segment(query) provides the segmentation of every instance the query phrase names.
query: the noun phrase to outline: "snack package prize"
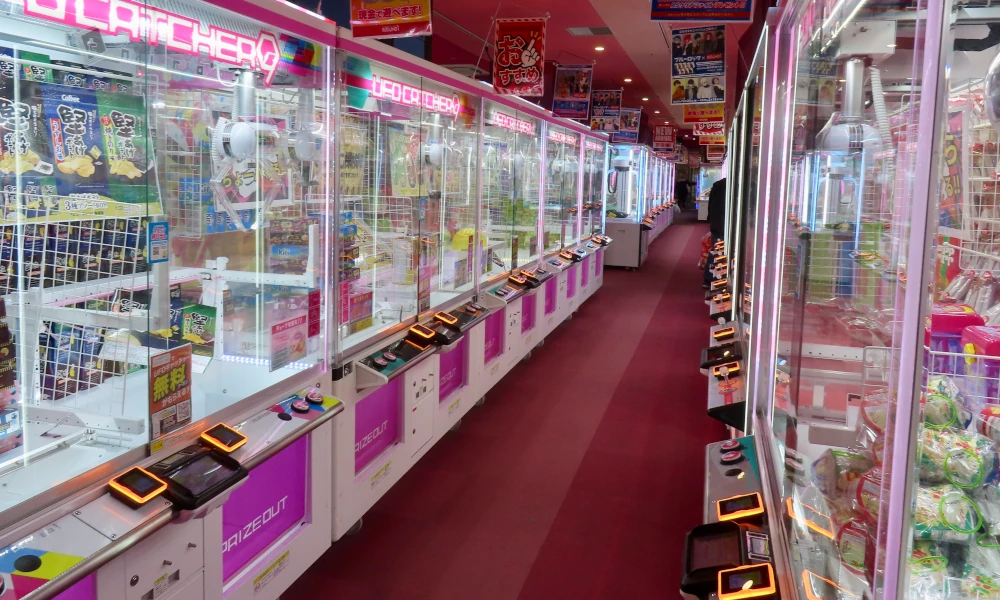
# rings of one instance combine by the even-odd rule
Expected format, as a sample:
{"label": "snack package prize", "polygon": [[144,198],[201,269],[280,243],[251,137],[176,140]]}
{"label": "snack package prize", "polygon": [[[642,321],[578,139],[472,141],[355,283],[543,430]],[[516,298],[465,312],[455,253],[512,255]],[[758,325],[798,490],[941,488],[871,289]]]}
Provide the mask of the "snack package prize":
{"label": "snack package prize", "polygon": [[964,372],[966,376],[965,393],[970,396],[973,407],[1000,403],[998,396],[1000,389],[1000,328],[988,326],[973,326],[964,329],[961,337],[962,350],[965,354],[974,355],[965,358]]}
{"label": "snack package prize", "polygon": [[150,181],[154,163],[149,141],[147,117],[143,98],[112,93],[99,92],[97,96],[98,114],[104,144],[107,152],[109,193],[115,201],[138,206],[141,210],[134,214],[161,214],[154,181]]}
{"label": "snack package prize", "polygon": [[[925,421],[929,426],[940,427],[949,427],[955,429],[967,429],[972,421],[972,416],[975,409],[970,403],[968,397],[961,390],[956,382],[956,379],[948,376],[935,376],[928,379],[924,399]],[[932,394],[935,398],[929,398]]]}
{"label": "snack package prize", "polygon": [[[45,115],[48,121],[54,159],[57,167],[56,174],[58,195],[76,198],[80,201],[97,201],[106,200],[109,193],[107,174],[106,154],[99,117],[96,94],[91,90],[51,84],[43,88],[43,100]],[[69,208],[75,211],[78,207]]]}
{"label": "snack package prize", "polygon": [[934,541],[918,540],[913,542],[911,556],[907,561],[907,566],[910,572],[910,586],[908,598],[947,598],[950,594],[950,581],[947,570],[949,562],[943,549]]}
{"label": "snack package prize", "polygon": [[[935,304],[932,309],[932,313],[927,318],[925,334],[925,342],[933,353],[942,353],[957,354],[962,352],[961,338],[963,330],[970,326],[982,326],[986,324],[984,318],[975,312],[974,308],[965,304]],[[954,374],[961,373],[962,367],[960,357],[943,354],[934,354],[930,364],[931,372],[941,374],[945,373]]]}
{"label": "snack package prize", "polygon": [[982,517],[977,505],[958,488],[950,484],[918,488],[914,511],[914,539],[967,543],[971,541],[982,524]]}
{"label": "snack package prize", "polygon": [[872,468],[873,462],[870,457],[860,453],[843,450],[836,450],[830,449],[823,453],[812,465],[812,478],[817,488],[821,490],[826,497],[836,499],[844,496],[852,489],[852,483]]}
{"label": "snack package prize", "polygon": [[919,465],[921,484],[930,485],[947,482],[963,489],[975,489],[994,479],[997,471],[998,459],[996,448],[992,440],[975,433],[933,428],[925,425],[921,438]]}
{"label": "snack package prize", "polygon": [[975,543],[969,546],[966,562],[963,568],[961,580],[959,584],[962,593],[971,598],[996,599],[1000,598],[1000,541],[991,535],[979,535]]}

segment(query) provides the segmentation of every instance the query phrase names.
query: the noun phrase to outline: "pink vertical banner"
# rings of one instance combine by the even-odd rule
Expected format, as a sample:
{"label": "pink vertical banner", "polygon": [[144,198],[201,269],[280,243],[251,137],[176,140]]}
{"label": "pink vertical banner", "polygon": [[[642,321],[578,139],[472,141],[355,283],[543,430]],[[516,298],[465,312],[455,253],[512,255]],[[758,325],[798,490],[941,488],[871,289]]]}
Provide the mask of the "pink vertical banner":
{"label": "pink vertical banner", "polygon": [[573,298],[575,295],[577,287],[577,273],[579,270],[579,266],[572,266],[566,271],[567,281],[567,298]]}
{"label": "pink vertical banner", "polygon": [[467,345],[467,339],[463,337],[452,350],[440,355],[440,375],[439,402],[445,402],[456,391],[463,387],[466,383]]}
{"label": "pink vertical banner", "polygon": [[536,319],[536,310],[537,304],[535,296],[525,296],[522,301],[522,311],[521,332],[524,334],[530,331],[534,328]]}
{"label": "pink vertical banner", "polygon": [[397,377],[356,404],[355,411],[355,467],[356,473],[360,472],[386,449],[398,440],[402,395],[402,387],[403,377]]}
{"label": "pink vertical banner", "polygon": [[557,277],[554,276],[545,283],[544,291],[545,295],[544,302],[544,313],[546,316],[553,313],[556,308],[557,284]]}
{"label": "pink vertical banner", "polygon": [[484,365],[488,364],[502,353],[504,341],[503,337],[504,331],[505,320],[503,311],[496,311],[487,318],[484,324],[485,330],[484,361]]}
{"label": "pink vertical banner", "polygon": [[97,600],[97,573],[93,572],[55,597],[55,600]]}
{"label": "pink vertical banner", "polygon": [[307,434],[251,471],[246,482],[234,491],[223,507],[223,580],[230,578],[293,526],[304,519],[306,512],[306,496],[309,461],[309,437]]}
{"label": "pink vertical banner", "polygon": [[591,256],[589,255],[584,258],[581,264],[581,287],[585,287],[588,285],[590,276],[590,266]]}

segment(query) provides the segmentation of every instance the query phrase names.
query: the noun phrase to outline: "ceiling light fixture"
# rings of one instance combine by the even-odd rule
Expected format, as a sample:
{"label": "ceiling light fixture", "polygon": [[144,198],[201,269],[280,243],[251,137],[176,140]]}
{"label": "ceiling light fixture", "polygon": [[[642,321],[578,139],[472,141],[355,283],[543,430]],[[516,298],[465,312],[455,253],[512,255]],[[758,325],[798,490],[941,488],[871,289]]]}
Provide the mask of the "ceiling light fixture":
{"label": "ceiling light fixture", "polygon": [[606,49],[602,46],[596,46],[594,50],[600,52],[605,50]]}
{"label": "ceiling light fixture", "polygon": [[624,81],[626,83],[631,83],[633,81],[632,78],[625,78]]}
{"label": "ceiling light fixture", "polygon": [[660,114],[660,111],[658,110],[656,110],[655,109],[654,114]]}
{"label": "ceiling light fixture", "polygon": [[648,97],[644,97],[643,96],[642,101],[644,101],[644,102],[649,100],[649,98]]}

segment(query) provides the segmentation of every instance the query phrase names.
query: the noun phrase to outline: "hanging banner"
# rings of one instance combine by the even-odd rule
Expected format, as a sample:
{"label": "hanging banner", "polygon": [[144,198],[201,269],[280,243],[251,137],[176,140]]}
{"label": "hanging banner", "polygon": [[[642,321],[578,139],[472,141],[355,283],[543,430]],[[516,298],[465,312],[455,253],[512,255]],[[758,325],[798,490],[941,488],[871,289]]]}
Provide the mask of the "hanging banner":
{"label": "hanging banner", "polygon": [[612,135],[612,142],[619,143],[638,143],[638,139],[639,127],[641,119],[641,109],[622,108],[620,116],[620,124],[619,131]]}
{"label": "hanging banner", "polygon": [[754,0],[651,0],[651,20],[658,21],[722,22],[750,22],[753,18],[753,12]]}
{"label": "hanging banner", "polygon": [[703,146],[716,145],[725,145],[725,135],[702,135],[698,137],[699,144]]}
{"label": "hanging banner", "polygon": [[496,21],[493,69],[493,83],[495,91],[499,94],[532,97],[542,96],[544,92],[544,81],[543,77],[546,19],[498,19]]}
{"label": "hanging banner", "polygon": [[593,65],[556,65],[555,88],[553,98],[552,112],[555,116],[578,119],[587,119],[590,113],[591,91],[593,71]]}
{"label": "hanging banner", "polygon": [[683,105],[683,122],[686,124],[716,122],[725,122],[725,105],[722,103],[715,104]]}
{"label": "hanging banner", "polygon": [[613,133],[619,131],[620,125],[620,119],[623,91],[619,90],[594,90],[592,96],[591,129]]}
{"label": "hanging banner", "polygon": [[672,31],[672,81],[671,104],[676,105],[725,102],[725,26],[713,26],[684,29],[676,29]]}
{"label": "hanging banner", "polygon": [[706,146],[706,162],[717,163],[722,162],[726,151],[726,146],[722,145]]}
{"label": "hanging banner", "polygon": [[389,38],[423,36],[431,35],[431,0],[383,0],[374,6],[369,0],[351,0],[351,30],[354,38]]}
{"label": "hanging banner", "polygon": [[656,125],[653,130],[653,148],[654,152],[672,152],[675,142],[675,132],[674,128],[668,125]]}
{"label": "hanging banner", "polygon": [[698,136],[712,135],[716,136],[725,134],[725,125],[722,121],[717,123],[698,123],[693,126],[693,135]]}

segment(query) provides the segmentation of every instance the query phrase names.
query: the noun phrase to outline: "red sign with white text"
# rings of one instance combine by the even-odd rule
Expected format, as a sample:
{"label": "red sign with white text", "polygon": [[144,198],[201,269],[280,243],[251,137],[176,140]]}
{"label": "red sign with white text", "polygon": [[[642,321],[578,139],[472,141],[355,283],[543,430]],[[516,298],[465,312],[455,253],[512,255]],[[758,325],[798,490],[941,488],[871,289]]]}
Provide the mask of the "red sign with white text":
{"label": "red sign with white text", "polygon": [[668,152],[672,150],[675,142],[675,129],[671,126],[663,125],[654,126],[653,147],[654,151],[666,151]]}
{"label": "red sign with white text", "polygon": [[724,122],[719,122],[717,123],[700,123],[694,124],[693,131],[693,135],[698,136],[711,135],[713,136],[724,135]]}
{"label": "red sign with white text", "polygon": [[498,19],[496,23],[495,38],[495,51],[493,65],[493,82],[495,91],[500,94],[527,97],[543,96],[544,90],[544,81],[543,77],[546,21],[542,19]]}
{"label": "red sign with white text", "polygon": [[389,38],[423,36],[431,35],[431,0],[383,0],[374,3],[369,0],[351,0],[351,30],[354,38],[370,37],[377,38]]}

